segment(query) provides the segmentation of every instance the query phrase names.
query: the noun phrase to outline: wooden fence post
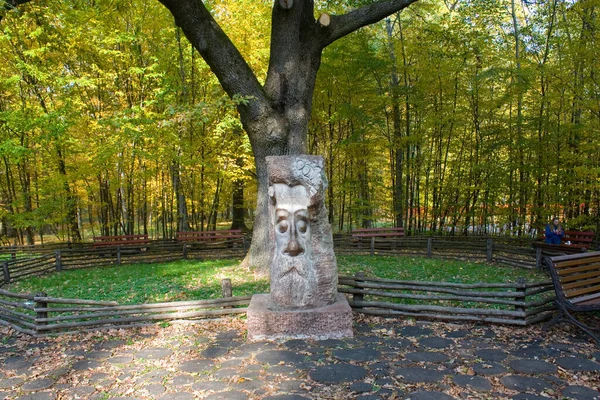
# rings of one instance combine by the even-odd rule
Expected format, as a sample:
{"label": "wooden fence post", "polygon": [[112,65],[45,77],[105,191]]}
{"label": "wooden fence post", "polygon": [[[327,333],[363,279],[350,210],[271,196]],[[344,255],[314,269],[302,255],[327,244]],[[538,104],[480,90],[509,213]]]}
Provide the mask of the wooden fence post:
{"label": "wooden fence post", "polygon": [[375,248],[375,237],[371,237],[370,248],[370,255],[373,256],[374,256]]}
{"label": "wooden fence post", "polygon": [[432,256],[432,246],[433,238],[429,237],[427,240],[427,253],[426,257],[429,258],[433,257]]}
{"label": "wooden fence post", "polygon": [[117,246],[116,261],[116,265],[121,265],[121,246]]}
{"label": "wooden fence post", "polygon": [[[364,295],[361,293],[354,293],[353,296],[353,302],[360,302],[364,301]],[[355,274],[355,280],[356,282],[360,282],[364,281],[360,278],[364,278],[365,276],[364,272],[360,271]],[[357,306],[353,307],[356,308],[361,308],[363,307]],[[356,287],[355,286],[356,289],[361,290],[363,289]]]}
{"label": "wooden fence post", "polygon": [[[222,287],[222,297],[225,298],[231,298],[232,296],[232,284],[230,279],[222,279],[221,283]],[[226,306],[222,308],[233,308],[233,306]]]}
{"label": "wooden fence post", "polygon": [[[526,293],[526,279],[522,277],[521,277],[519,278],[518,278],[516,284],[517,282],[516,292],[520,294],[522,294]],[[515,311],[525,312],[526,310],[525,306],[517,306],[519,305],[515,306]],[[516,301],[522,301],[524,304],[526,301],[526,297],[518,297],[520,298],[515,298]]]}
{"label": "wooden fence post", "polygon": [[55,251],[55,261],[56,271],[58,272],[62,271],[62,255],[60,250],[56,250],[58,251]]}
{"label": "wooden fence post", "polygon": [[[47,302],[35,300],[35,304],[34,307],[39,309],[44,308],[44,309],[48,307],[48,303]],[[48,318],[48,312],[46,311],[36,311],[36,320],[38,319],[44,319]],[[43,292],[35,293],[35,297],[47,297],[47,293]],[[35,325],[47,325],[47,322],[39,322],[35,321]]]}
{"label": "wooden fence post", "polygon": [[222,296],[223,298],[227,298],[232,297],[232,286],[231,279],[222,279],[221,283],[222,285]]}
{"label": "wooden fence post", "polygon": [[543,265],[542,262],[542,257],[543,257],[542,253],[542,249],[538,247],[537,249],[536,247],[536,268],[540,270],[541,270]]}
{"label": "wooden fence post", "polygon": [[8,262],[7,261],[3,262],[3,264],[4,284],[9,284],[11,279],[10,276],[10,272],[8,266]]}
{"label": "wooden fence post", "polygon": [[16,246],[11,246],[10,248],[11,260],[16,260]]}
{"label": "wooden fence post", "polygon": [[491,263],[493,259],[493,241],[492,239],[488,239],[486,245],[486,256],[487,262]]}
{"label": "wooden fence post", "polygon": [[183,259],[187,259],[188,257],[188,250],[187,243],[184,243],[183,246]]}

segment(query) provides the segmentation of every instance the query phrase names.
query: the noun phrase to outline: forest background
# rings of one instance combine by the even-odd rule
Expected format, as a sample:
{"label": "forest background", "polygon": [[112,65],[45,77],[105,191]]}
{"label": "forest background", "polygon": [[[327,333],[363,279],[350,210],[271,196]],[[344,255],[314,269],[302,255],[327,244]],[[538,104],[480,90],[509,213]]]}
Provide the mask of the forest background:
{"label": "forest background", "polygon": [[[334,232],[345,232],[360,226],[401,225],[410,233],[534,235],[554,214],[566,219],[569,228],[600,230],[600,83],[599,0],[422,0],[392,17],[341,39],[325,49],[314,95],[312,120],[309,129],[309,153],[324,155],[329,183],[327,203]],[[212,230],[218,227],[245,228],[251,222],[256,196],[253,155],[237,116],[236,103],[247,99],[229,99],[212,73],[173,22],[173,17],[157,0],[110,1],[75,0],[67,2],[35,1],[3,13],[0,28],[0,234],[4,243],[30,243],[54,240],[85,241],[96,235],[147,233],[154,238],[171,238],[177,230]],[[218,0],[207,2],[215,17],[260,78],[265,76],[268,64],[271,0]],[[352,1],[316,1],[319,10],[333,14],[345,11]]]}

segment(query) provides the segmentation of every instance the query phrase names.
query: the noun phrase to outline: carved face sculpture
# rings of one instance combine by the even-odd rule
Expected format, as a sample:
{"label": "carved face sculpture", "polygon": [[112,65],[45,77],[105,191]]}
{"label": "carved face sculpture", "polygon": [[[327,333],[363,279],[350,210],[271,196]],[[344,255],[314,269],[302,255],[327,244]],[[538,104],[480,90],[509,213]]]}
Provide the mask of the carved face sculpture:
{"label": "carved face sculpture", "polygon": [[303,254],[308,250],[307,243],[310,238],[310,223],[308,215],[308,198],[305,187],[300,185],[292,187],[282,184],[275,184],[274,189],[277,196],[277,203],[275,213],[275,236],[277,251],[291,257],[295,257]]}
{"label": "carved face sculpture", "polygon": [[270,193],[275,202],[273,221],[273,225],[275,241],[275,252],[271,267],[271,295],[276,304],[283,307],[301,307],[310,305],[316,293],[316,281],[314,265],[311,255],[311,233],[308,207],[309,203],[309,197],[306,189],[303,185],[291,186],[284,184],[274,184],[270,189]]}

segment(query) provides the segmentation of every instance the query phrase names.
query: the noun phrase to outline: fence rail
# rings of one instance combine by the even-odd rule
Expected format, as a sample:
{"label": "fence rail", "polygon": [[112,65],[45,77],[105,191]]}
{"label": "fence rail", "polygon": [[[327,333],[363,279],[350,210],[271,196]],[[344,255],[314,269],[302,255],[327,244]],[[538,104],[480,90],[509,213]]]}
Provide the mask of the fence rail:
{"label": "fence rail", "polygon": [[[466,284],[385,280],[375,278],[339,276],[339,291],[352,296],[350,304],[358,312],[377,315],[406,316],[451,321],[475,321],[516,325],[527,325],[547,319],[553,310],[553,288],[550,281],[528,284],[522,282],[506,284]],[[251,297],[231,297],[230,288],[222,299],[136,305],[125,305],[87,300],[53,298],[43,293],[33,294],[19,294],[0,289],[0,324],[10,326],[23,333],[41,335],[79,331],[104,327],[130,327],[177,319],[196,319],[232,314],[244,313]],[[153,241],[142,246],[117,246],[109,248],[93,249],[91,244],[73,245],[69,248],[59,248],[50,245],[35,249],[29,246],[2,248],[0,254],[9,255],[1,262],[3,275],[0,279],[0,287],[31,276],[76,269],[103,266],[172,261],[186,259],[241,257],[245,254],[246,248],[233,242],[209,243],[181,243],[173,241]],[[333,241],[338,254],[404,255],[484,261],[530,269],[541,265],[541,253],[531,248],[519,246],[520,242],[500,239],[471,238],[467,240],[448,237],[411,237],[399,239],[371,238],[360,240],[352,239],[350,235],[336,235]]]}
{"label": "fence rail", "polygon": [[[151,324],[161,321],[184,320],[194,320],[224,315],[244,314],[252,296],[227,297],[216,299],[145,304],[120,305],[116,302],[57,298],[50,297],[43,293],[32,295],[19,294],[0,289],[0,324],[11,327],[20,332],[37,336],[78,332],[92,328],[97,329],[123,328]],[[223,282],[224,286],[231,284]]]}
{"label": "fence rail", "polygon": [[421,256],[448,259],[462,259],[479,262],[488,262],[529,269],[539,268],[541,264],[541,254],[531,247],[527,241],[527,248],[522,240],[480,238],[425,237],[391,238],[374,237],[370,238],[353,238],[349,235],[335,235],[334,240],[336,251],[347,254],[396,255]]}
{"label": "fence rail", "polygon": [[18,257],[7,260],[1,261],[2,269],[2,279],[0,279],[0,287],[7,284],[32,276],[67,270],[106,266],[175,261],[183,259],[223,258],[230,257],[243,257],[245,253],[243,246],[234,243],[224,242],[217,245],[208,243],[193,244],[189,243],[166,242],[155,242],[145,246],[117,246],[106,248],[95,249],[90,246],[82,248],[53,250],[49,253],[39,255],[39,252],[33,252],[36,256],[32,258]]}
{"label": "fence rail", "polygon": [[523,280],[515,283],[481,284],[464,284],[456,283],[390,280],[366,277],[360,273],[353,277],[340,275],[338,292],[353,295],[350,304],[355,311],[370,315],[402,316],[451,321],[464,321],[483,322],[524,326],[539,322],[550,318],[554,310],[554,292],[551,280],[528,284]]}

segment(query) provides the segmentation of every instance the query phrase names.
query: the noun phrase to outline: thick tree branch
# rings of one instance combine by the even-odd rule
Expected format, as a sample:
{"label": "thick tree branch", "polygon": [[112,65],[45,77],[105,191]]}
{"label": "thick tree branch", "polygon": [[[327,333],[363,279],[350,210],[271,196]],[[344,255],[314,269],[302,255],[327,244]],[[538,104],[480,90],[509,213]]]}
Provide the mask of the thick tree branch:
{"label": "thick tree branch", "polygon": [[378,1],[350,12],[346,14],[337,16],[331,16],[329,25],[323,28],[325,35],[322,42],[323,48],[335,41],[357,30],[362,27],[372,24],[381,20],[390,15],[407,7],[419,0],[386,0],[384,1]]}
{"label": "thick tree branch", "polygon": [[201,55],[218,79],[227,94],[232,98],[237,95],[250,98],[248,105],[238,107],[241,115],[251,120],[255,120],[265,113],[265,109],[269,104],[262,87],[255,75],[235,46],[223,31],[200,0],[158,0],[173,14],[176,23],[182,30],[188,39]]}

